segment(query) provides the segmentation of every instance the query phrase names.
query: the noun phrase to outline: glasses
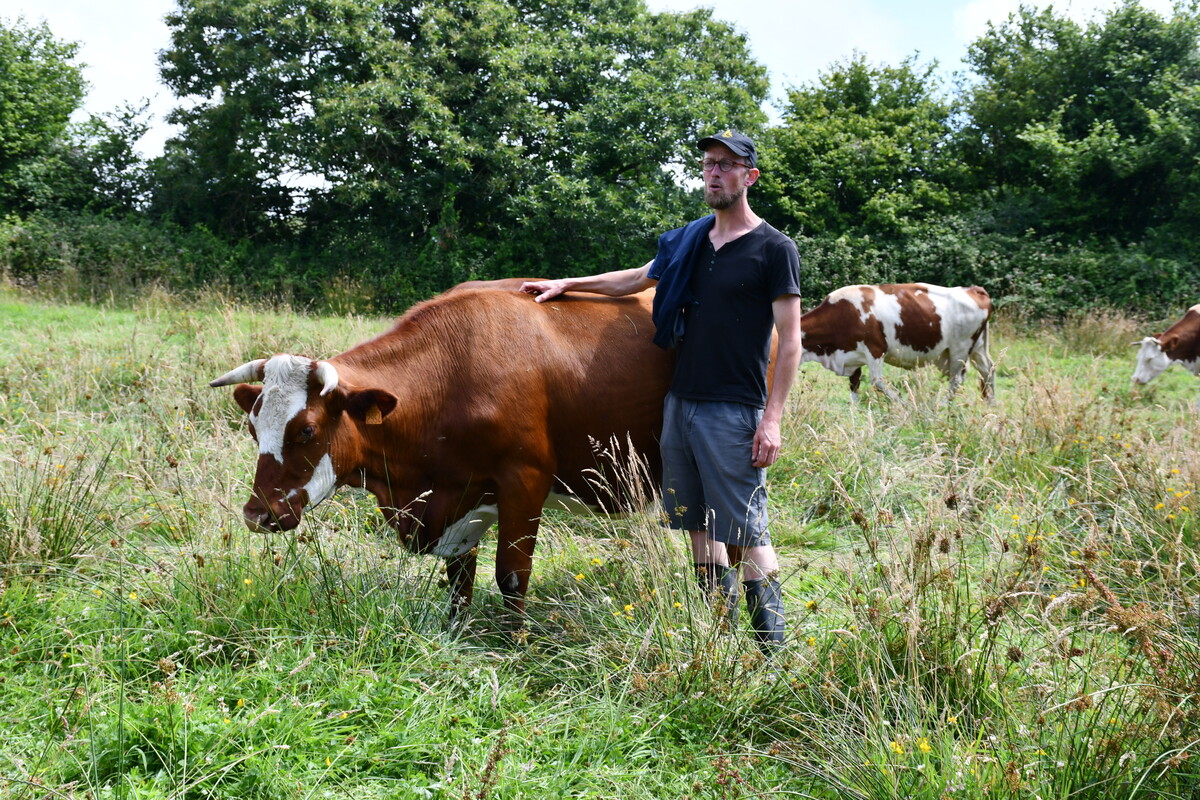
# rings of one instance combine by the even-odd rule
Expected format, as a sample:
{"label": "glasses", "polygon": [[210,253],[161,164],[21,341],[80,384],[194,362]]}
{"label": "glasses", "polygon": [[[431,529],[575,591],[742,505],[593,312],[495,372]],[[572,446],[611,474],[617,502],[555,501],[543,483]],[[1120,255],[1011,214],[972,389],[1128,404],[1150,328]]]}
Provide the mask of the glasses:
{"label": "glasses", "polygon": [[735,167],[751,167],[748,164],[737,162],[727,158],[719,159],[705,158],[700,161],[701,168],[706,172],[710,172],[715,168],[719,167],[721,172],[729,173]]}

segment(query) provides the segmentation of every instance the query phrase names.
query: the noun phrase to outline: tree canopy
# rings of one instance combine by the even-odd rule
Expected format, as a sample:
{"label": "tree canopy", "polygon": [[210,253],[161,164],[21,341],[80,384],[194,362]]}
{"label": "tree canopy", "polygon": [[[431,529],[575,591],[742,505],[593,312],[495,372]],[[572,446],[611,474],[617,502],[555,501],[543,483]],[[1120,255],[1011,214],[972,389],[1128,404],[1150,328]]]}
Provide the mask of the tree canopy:
{"label": "tree canopy", "polygon": [[1172,226],[1194,229],[1197,219],[1197,158],[1200,154],[1200,18],[1192,11],[1165,18],[1133,2],[1127,2],[1084,26],[1049,9],[1040,12],[1025,8],[1004,23],[993,27],[969,48],[967,60],[979,78],[963,96],[964,124],[958,152],[971,169],[976,190],[1003,202],[1009,216],[996,224],[1088,237],[1110,237],[1123,242],[1139,241],[1156,229]]}
{"label": "tree canopy", "polygon": [[759,128],[767,86],[765,70],[751,59],[745,38],[704,11],[681,14],[650,14],[641,0],[444,0],[423,4],[350,0],[184,0],[169,20],[173,44],[163,57],[163,75],[173,90],[193,103],[174,115],[185,131],[168,152],[163,171],[180,191],[164,196],[161,208],[179,220],[201,221],[237,233],[258,234],[288,219],[324,226],[368,228],[400,244],[420,240],[445,251],[471,243],[545,271],[546,259],[574,257],[569,268],[628,255],[628,244],[679,218],[682,197],[670,165],[690,162],[689,142],[711,124]]}
{"label": "tree canopy", "polygon": [[816,235],[831,233],[891,237],[913,233],[923,222],[953,209],[960,177],[957,162],[944,156],[952,132],[950,102],[939,95],[934,65],[919,66],[910,58],[897,67],[872,66],[864,55],[858,53],[850,60],[833,64],[814,85],[791,89],[781,125],[766,133],[763,194],[768,202],[767,213],[799,234]]}
{"label": "tree canopy", "polygon": [[[397,308],[467,278],[580,274],[644,263],[659,232],[702,214],[694,140],[717,128],[738,127],[758,138],[762,178],[752,192],[756,210],[798,241],[806,292],[814,295],[848,282],[903,280],[986,284],[1003,303],[1059,312],[1082,303],[1179,304],[1200,289],[1200,243],[1200,13],[1193,4],[1163,16],[1129,0],[1085,24],[1053,10],[1023,7],[970,44],[960,79],[948,87],[936,67],[912,57],[890,66],[859,52],[831,64],[814,82],[791,87],[773,125],[762,111],[769,84],[744,35],[706,10],[653,14],[642,0],[434,0],[422,4],[367,0],[182,0],[168,19],[172,44],[160,55],[163,78],[181,100],[171,119],[181,127],[161,157],[146,164],[131,147],[146,125],[135,108],[69,124],[84,91],[73,44],[56,41],[45,27],[0,23],[0,209],[27,224],[40,215],[126,220],[137,238],[165,236],[162,247],[112,248],[118,260],[145,251],[180,253],[180,265],[137,274],[174,274],[185,284],[215,279],[296,301]],[[0,239],[0,257],[33,274],[62,241],[83,235],[65,221],[12,229],[47,231],[41,247]],[[113,231],[74,248],[120,240]]]}
{"label": "tree canopy", "polygon": [[56,39],[46,24],[31,25],[19,19],[9,25],[0,24],[0,207],[8,210],[29,211],[37,207],[37,198],[49,191],[43,178],[46,172],[46,161],[63,143],[71,115],[81,104],[85,87],[81,69],[74,61],[78,45]]}

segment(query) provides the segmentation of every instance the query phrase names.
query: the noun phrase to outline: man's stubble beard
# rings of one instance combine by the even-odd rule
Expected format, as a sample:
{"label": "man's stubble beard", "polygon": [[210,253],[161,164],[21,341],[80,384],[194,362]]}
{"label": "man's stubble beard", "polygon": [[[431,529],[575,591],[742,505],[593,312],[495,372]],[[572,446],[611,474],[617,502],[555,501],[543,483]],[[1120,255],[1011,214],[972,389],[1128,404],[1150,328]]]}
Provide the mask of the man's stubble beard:
{"label": "man's stubble beard", "polygon": [[705,195],[705,201],[713,210],[726,210],[738,202],[744,195],[746,190],[746,186],[742,186],[736,190],[729,192],[715,192],[710,190],[706,190]]}

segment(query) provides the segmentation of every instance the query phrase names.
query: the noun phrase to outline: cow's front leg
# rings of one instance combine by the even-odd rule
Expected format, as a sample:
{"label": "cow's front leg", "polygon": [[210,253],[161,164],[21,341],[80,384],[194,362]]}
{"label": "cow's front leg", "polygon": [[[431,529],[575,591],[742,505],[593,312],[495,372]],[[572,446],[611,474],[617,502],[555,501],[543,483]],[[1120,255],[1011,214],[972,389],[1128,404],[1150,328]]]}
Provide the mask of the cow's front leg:
{"label": "cow's front leg", "polygon": [[533,554],[543,505],[549,492],[551,479],[549,472],[528,471],[524,479],[506,494],[501,493],[496,561],[496,582],[503,596],[507,614],[515,623],[524,616],[526,595],[532,570]]}
{"label": "cow's front leg", "polygon": [[449,583],[450,606],[449,611],[450,622],[454,622],[471,603],[477,566],[478,548],[474,547],[463,554],[446,558],[446,566]]}
{"label": "cow's front leg", "polygon": [[890,401],[899,403],[901,398],[891,387],[887,385],[883,378],[883,363],[882,359],[871,359],[867,365],[872,385],[879,391],[883,393]]}
{"label": "cow's front leg", "polygon": [[533,553],[537,535],[538,509],[531,522],[519,527],[519,532],[514,533],[511,529],[506,534],[502,522],[496,561],[496,580],[504,599],[506,612],[515,621],[523,617],[525,609],[525,598],[532,569]]}

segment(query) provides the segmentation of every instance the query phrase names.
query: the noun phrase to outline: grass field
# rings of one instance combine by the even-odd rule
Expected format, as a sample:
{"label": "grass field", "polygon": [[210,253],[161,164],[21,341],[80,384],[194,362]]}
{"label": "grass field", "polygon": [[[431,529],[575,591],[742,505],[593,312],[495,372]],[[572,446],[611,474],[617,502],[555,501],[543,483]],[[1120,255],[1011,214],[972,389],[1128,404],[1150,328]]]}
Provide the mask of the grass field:
{"label": "grass field", "polygon": [[0,291],[0,797],[24,798],[1069,798],[1200,797],[1200,587],[1196,485],[1200,475],[1196,380],[1176,367],[1145,389],[1131,386],[1133,341],[1151,330],[1114,314],[1083,316],[1046,329],[1000,321],[992,333],[999,394],[996,405],[981,403],[973,376],[949,405],[940,375],[886,371],[905,403],[888,406],[870,391],[853,407],[845,380],[806,364],[787,420],[784,458],[770,471],[774,538],[784,559],[790,642],[778,657],[765,663],[745,631],[724,631],[693,584],[684,542],[658,529],[653,512],[620,521],[552,516],[544,522],[536,556],[527,627],[514,633],[496,623],[501,603],[485,562],[467,624],[449,631],[442,565],[397,548],[368,495],[343,491],[307,516],[297,535],[251,535],[240,520],[256,453],[229,391],[209,389],[206,382],[247,360],[283,351],[328,356],[387,327],[386,319],[312,317],[244,307],[218,297],[189,303],[151,295],[129,310],[60,305]]}

